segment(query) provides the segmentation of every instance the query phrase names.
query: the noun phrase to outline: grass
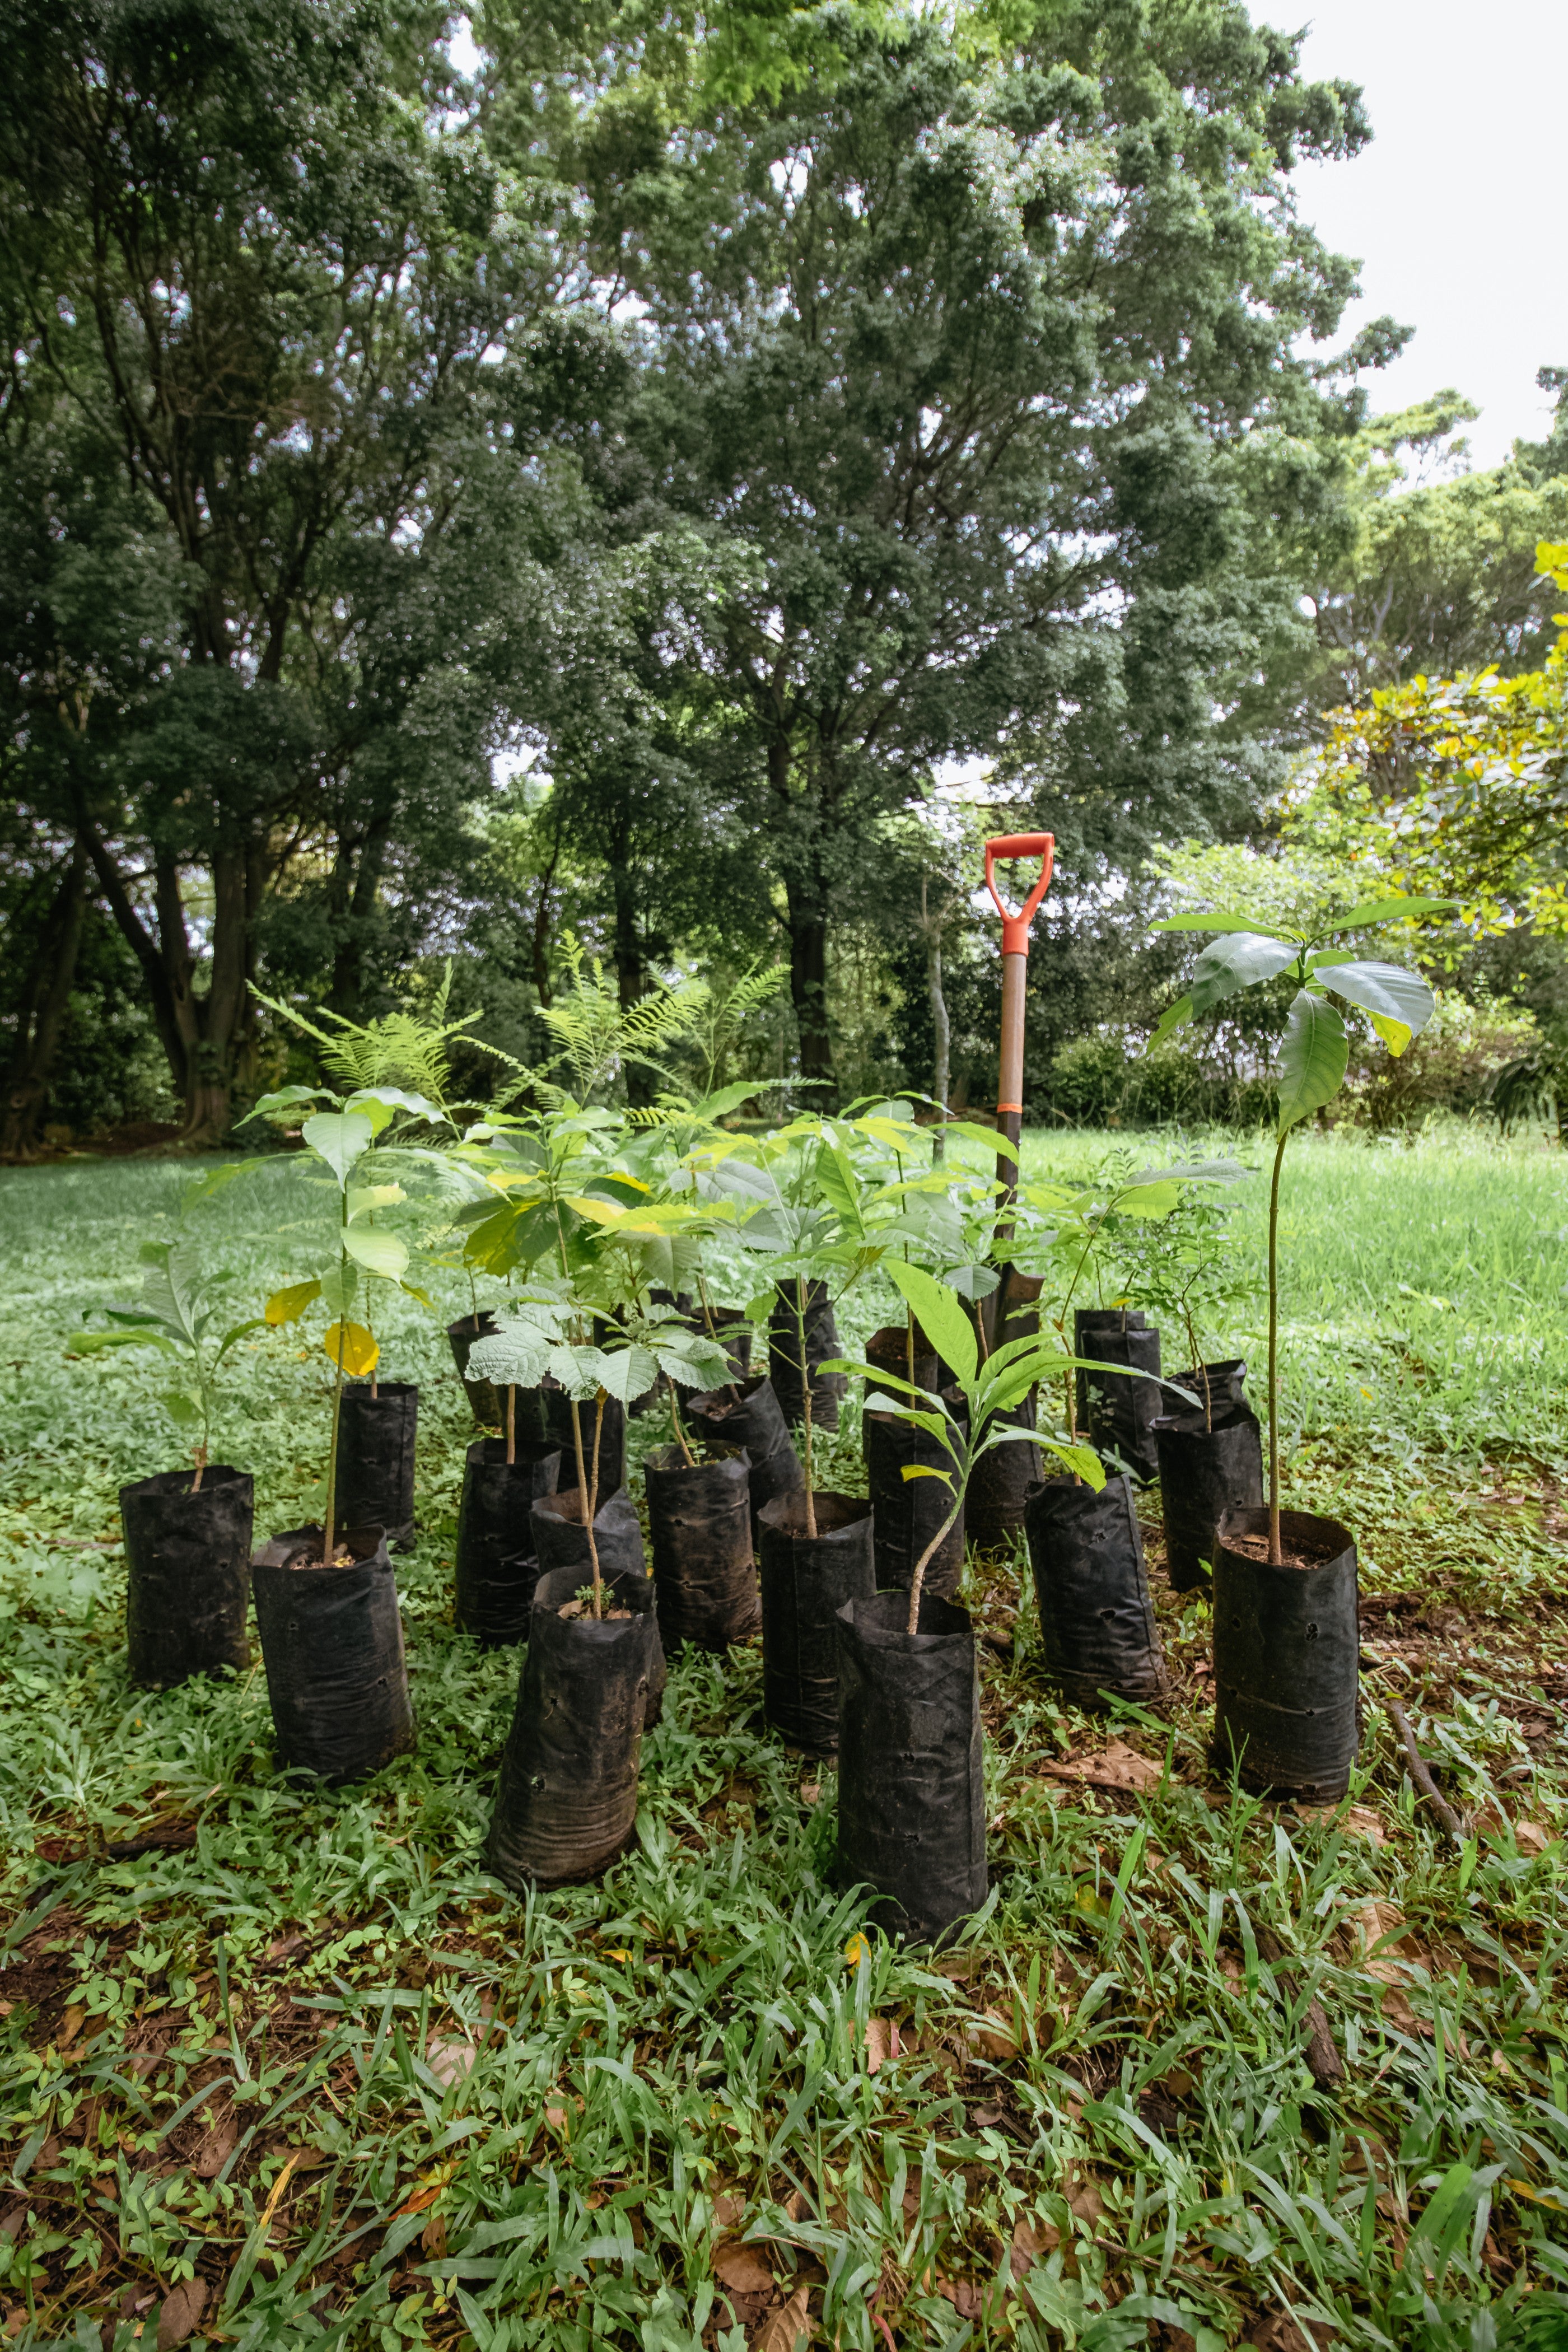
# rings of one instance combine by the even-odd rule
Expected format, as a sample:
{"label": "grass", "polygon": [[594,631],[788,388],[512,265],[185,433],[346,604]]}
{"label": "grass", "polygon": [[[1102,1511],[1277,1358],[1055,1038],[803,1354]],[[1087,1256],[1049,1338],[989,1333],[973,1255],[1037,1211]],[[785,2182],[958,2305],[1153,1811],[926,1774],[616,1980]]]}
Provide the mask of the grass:
{"label": "grass", "polygon": [[[1037,1670],[1026,1579],[1012,1560],[970,1565],[984,1655],[994,1899],[962,1948],[939,1961],[870,1939],[831,1884],[833,1780],[764,1732],[757,1652],[680,1662],[645,1760],[637,1845],[602,1884],[517,1902],[478,1863],[517,1665],[454,1634],[447,1596],[467,1413],[437,1320],[406,1305],[384,1330],[387,1371],[421,1380],[421,1541],[399,1570],[420,1747],[369,1784],[333,1793],[275,1770],[263,1675],[142,1695],[126,1683],[115,1488],[179,1457],[149,1358],[65,1359],[82,1310],[127,1293],[140,1240],[171,1232],[183,1174],[168,1164],[76,1165],[0,1176],[0,1626],[4,1875],[0,2281],[5,2333],[25,2347],[188,2340],[247,2347],[614,2347],[628,2352],[997,2345],[1211,2352],[1241,2338],[1284,2352],[1328,2342],[1455,2352],[1568,2342],[1568,2026],[1563,2009],[1564,1373],[1563,1160],[1453,1133],[1405,1150],[1314,1136],[1292,1150],[1284,1215],[1290,1492],[1357,1528],[1366,1585],[1366,1735],[1352,1806],[1327,1819],[1256,1803],[1205,1770],[1206,1608],[1169,1595],[1150,1550],[1175,1696],[1170,1711],[1097,1726],[1054,1700]],[[324,1454],[324,1368],[289,1336],[243,1352],[218,1454],[257,1472],[258,1530],[307,1517]],[[288,1168],[210,1204],[212,1244],[240,1309],[294,1272],[312,1198]],[[1485,1834],[1458,1852],[1415,1804],[1378,1697],[1400,1694],[1452,1796],[1485,1814]],[[1142,1793],[1084,1788],[1042,1769],[1102,1749],[1110,1730],[1155,1768]],[[1346,2069],[1323,2091],[1304,2063],[1310,1997],[1321,2001]],[[1083,1168],[1102,1139],[1034,1137],[1028,1165]],[[858,1468],[851,1426],[820,1475],[843,1486]],[[1261,1200],[1251,1199],[1237,1244],[1261,1269]],[[106,1847],[152,1831],[178,1842],[119,1860]],[[1296,1959],[1294,1974],[1258,1957],[1264,1929]]]}

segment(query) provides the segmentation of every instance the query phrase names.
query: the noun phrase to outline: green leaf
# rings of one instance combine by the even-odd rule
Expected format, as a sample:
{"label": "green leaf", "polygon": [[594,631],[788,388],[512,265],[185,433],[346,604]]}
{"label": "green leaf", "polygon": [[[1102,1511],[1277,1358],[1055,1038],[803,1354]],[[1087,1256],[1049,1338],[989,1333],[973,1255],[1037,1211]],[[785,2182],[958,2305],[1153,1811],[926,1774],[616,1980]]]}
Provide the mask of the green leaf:
{"label": "green leaf", "polygon": [[1068,1471],[1081,1479],[1096,1492],[1101,1491],[1106,1482],[1106,1471],[1097,1454],[1088,1446],[1069,1444],[1045,1437],[1038,1437],[1037,1442],[1043,1449],[1056,1455]]}
{"label": "green leaf", "polygon": [[390,1087],[357,1089],[343,1100],[343,1109],[350,1114],[365,1116],[370,1121],[374,1133],[380,1134],[400,1109],[435,1124],[443,1123],[444,1115],[423,1095]]}
{"label": "green leaf", "polygon": [[374,1130],[371,1118],[358,1111],[352,1113],[320,1113],[306,1120],[301,1131],[305,1145],[331,1170],[341,1186],[346,1187],[351,1170],[373,1142]]}
{"label": "green leaf", "polygon": [[165,1410],[178,1426],[187,1428],[199,1424],[203,1417],[199,1401],[184,1390],[174,1390],[163,1392],[163,1401]]}
{"label": "green leaf", "polygon": [[[1328,987],[1370,1014],[1374,1027],[1396,1057],[1404,1052],[1412,1037],[1426,1026],[1436,1008],[1435,995],[1424,978],[1407,969],[1374,961],[1352,961],[1328,966]],[[1314,971],[1326,968],[1313,959]]]}
{"label": "green leaf", "polygon": [[863,1239],[866,1234],[854,1171],[846,1152],[839,1147],[823,1145],[816,1155],[814,1172],[817,1189],[856,1241]]}
{"label": "green leaf", "polygon": [[1165,1037],[1194,1016],[1194,999],[1190,993],[1177,1000],[1162,1015],[1144,1050],[1151,1053]]}
{"label": "green leaf", "polygon": [[938,1353],[953,1370],[962,1386],[973,1388],[977,1367],[977,1342],[974,1329],[953,1292],[923,1270],[894,1258],[883,1262],[889,1278],[912,1307],[927,1338]]}
{"label": "green leaf", "polygon": [[1266,933],[1271,929],[1267,921],[1248,915],[1218,912],[1208,914],[1192,914],[1156,920],[1151,927],[1155,932],[1175,932]]}
{"label": "green leaf", "polygon": [[258,1117],[269,1117],[295,1108],[303,1104],[322,1099],[339,1105],[342,1098],[328,1088],[292,1085],[268,1094],[259,1098],[249,1113],[237,1124],[243,1125]]}
{"label": "green leaf", "polygon": [[1457,910],[1460,902],[1450,898],[1411,897],[1394,897],[1379,900],[1363,902],[1343,915],[1314,927],[1316,932],[1324,933],[1367,927],[1371,924],[1397,919],[1412,919],[1439,911]]}
{"label": "green leaf", "polygon": [[994,1268],[979,1263],[951,1268],[942,1276],[943,1283],[960,1296],[974,1303],[993,1294],[999,1287],[1000,1276]]}
{"label": "green leaf", "polygon": [[370,1273],[389,1280],[399,1280],[409,1264],[409,1252],[404,1241],[395,1234],[368,1227],[359,1227],[350,1224],[342,1233],[342,1246],[349,1255]]}
{"label": "green leaf", "polygon": [[1279,1054],[1279,1129],[1281,1133],[1332,1098],[1342,1084],[1348,1059],[1348,1041],[1342,1017],[1321,998],[1302,989],[1292,1002]]}
{"label": "green leaf", "polygon": [[652,1350],[636,1343],[623,1349],[600,1351],[596,1382],[626,1408],[656,1385],[661,1365]]}
{"label": "green leaf", "polygon": [[1194,1015],[1198,1017],[1236,992],[1272,979],[1297,961],[1302,950],[1300,942],[1256,932],[1237,932],[1203,951],[1194,970],[1191,994]]}
{"label": "green leaf", "polygon": [[953,1484],[952,1474],[949,1471],[930,1465],[903,1465],[900,1473],[903,1481],[907,1483],[921,1478],[937,1478],[952,1491]]}

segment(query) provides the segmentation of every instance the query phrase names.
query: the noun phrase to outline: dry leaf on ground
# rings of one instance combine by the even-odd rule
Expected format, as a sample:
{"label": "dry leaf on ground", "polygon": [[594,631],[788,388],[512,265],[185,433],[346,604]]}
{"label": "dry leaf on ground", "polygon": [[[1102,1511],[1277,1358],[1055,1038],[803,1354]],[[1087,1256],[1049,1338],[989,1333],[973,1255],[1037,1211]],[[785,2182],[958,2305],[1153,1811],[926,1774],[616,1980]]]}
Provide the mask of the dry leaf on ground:
{"label": "dry leaf on ground", "polygon": [[937,2279],[934,2292],[951,2304],[959,2317],[967,2320],[979,2319],[983,2310],[983,2294],[980,2287],[971,2281]]}
{"label": "dry leaf on ground", "polygon": [[237,2120],[231,2113],[205,2133],[193,2159],[191,2169],[202,2179],[215,2179],[237,2145],[239,2135]]}
{"label": "dry leaf on ground", "polygon": [[477,2054],[477,2044],[467,2037],[431,2035],[426,2042],[426,2061],[437,2081],[445,2087],[448,2087],[467,2075],[472,2069]]}
{"label": "dry leaf on ground", "polygon": [[902,2046],[897,2023],[889,2020],[874,2017],[868,2021],[865,2034],[866,2066],[868,2073],[875,2074],[882,2065],[900,2054]]}
{"label": "dry leaf on ground", "polygon": [[750,2352],[797,2352],[797,2347],[809,2343],[814,2329],[808,2309],[808,2288],[803,2285],[795,2292],[782,2307],[769,2314],[752,2338]]}
{"label": "dry leaf on ground", "polygon": [[967,2023],[964,2030],[966,2039],[973,2049],[985,2057],[995,2059],[1005,2059],[1016,2056],[1018,2045],[1012,2022],[994,2008],[987,2008],[979,2018]]}
{"label": "dry leaf on ground", "polygon": [[1020,2216],[1015,2225],[1010,2248],[1010,2270],[1015,2283],[1022,2283],[1036,2262],[1060,2246],[1060,2235],[1055,2225],[1049,2222]]}
{"label": "dry leaf on ground", "polygon": [[175,2352],[175,2348],[185,2344],[198,2325],[210,2292],[208,2283],[198,2277],[176,2285],[164,2300],[160,2312],[156,2335],[157,2352]]}
{"label": "dry leaf on ground", "polygon": [[1416,2016],[1405,1992],[1397,1985],[1388,1984],[1383,1991],[1380,2005],[1383,2015],[1400,2031],[1423,2036],[1429,2039],[1433,2038],[1433,2028]]}
{"label": "dry leaf on ground", "polygon": [[712,2258],[713,2273],[722,2284],[735,2293],[748,2294],[770,2294],[775,2284],[773,2274],[752,2247],[731,2242],[715,2249]]}
{"label": "dry leaf on ground", "polygon": [[745,2209],[744,2198],[732,2192],[724,2191],[716,2194],[712,2201],[712,2215],[715,2225],[725,2230],[732,2229],[742,2218]]}
{"label": "dry leaf on ground", "polygon": [[1058,1763],[1044,1765],[1041,1769],[1047,1776],[1114,1791],[1145,1791],[1158,1787],[1164,1776],[1164,1765],[1152,1761],[1119,1739],[1111,1739],[1100,1753],[1079,1757],[1070,1757]]}

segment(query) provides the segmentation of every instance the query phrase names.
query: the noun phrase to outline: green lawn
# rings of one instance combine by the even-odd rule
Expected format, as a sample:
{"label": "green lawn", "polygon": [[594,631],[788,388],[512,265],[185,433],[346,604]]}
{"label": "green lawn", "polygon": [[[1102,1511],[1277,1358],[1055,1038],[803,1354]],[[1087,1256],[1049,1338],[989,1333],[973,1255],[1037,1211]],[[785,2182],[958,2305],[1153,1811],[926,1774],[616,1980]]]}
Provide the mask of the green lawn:
{"label": "green lawn", "polygon": [[[1563,1848],[1568,1650],[1561,1475],[1568,1460],[1568,1181],[1556,1152],[1499,1147],[1456,1129],[1406,1150],[1312,1136],[1291,1148],[1283,1217],[1290,1493],[1351,1520],[1363,1540],[1367,1669],[1364,1780],[1332,1821],[1244,1800],[1205,1772],[1206,1607],[1173,1600],[1150,1552],[1176,1693],[1168,1718],[1130,1714],[1109,1730],[1165,1772],[1144,1795],[1086,1790],[1042,1769],[1102,1749],[1108,1729],[1055,1703],[1040,1677],[1016,1564],[971,1566],[971,1601],[1011,1654],[984,1653],[994,1906],[942,1962],[854,1941],[859,1912],[831,1891],[833,1781],[763,1729],[757,1651],[677,1664],[662,1724],[646,1746],[638,1846],[601,1885],[514,1902],[478,1864],[517,1666],[451,1631],[450,1564],[467,1412],[437,1323],[408,1303],[384,1329],[386,1371],[421,1380],[422,1538],[399,1568],[420,1747],[370,1784],[332,1795],[274,1772],[264,1677],[138,1695],[125,1677],[115,1487],[179,1459],[149,1358],[66,1359],[83,1309],[128,1294],[140,1240],[169,1233],[185,1172],[167,1163],[80,1164],[0,1174],[0,1799],[6,1827],[0,2306],[22,2345],[151,2346],[183,2279],[193,2344],[790,2349],[795,2337],[855,2352],[990,2344],[1214,2352],[1239,2337],[1285,2352],[1328,2341],[1460,2352],[1567,2342],[1568,2074]],[[289,1334],[242,1352],[218,1455],[256,1472],[259,1531],[304,1518],[324,1455],[324,1364]],[[297,1266],[311,1196],[292,1168],[222,1192],[205,1213],[237,1309],[249,1311]],[[1402,1696],[1453,1798],[1487,1816],[1481,1840],[1458,1851],[1415,1810],[1378,1694]],[[1338,2090],[1319,2089],[1304,2063],[1307,1995],[1320,1999],[1346,2067]],[[1029,1168],[1082,1170],[1107,1139],[1031,1136]],[[1237,1244],[1261,1277],[1262,1185],[1252,1186]],[[1299,1958],[1293,1990],[1258,1957],[1261,1928]],[[104,1850],[162,1825],[184,1843],[117,1861]],[[835,1486],[858,1475],[850,1429],[827,1466]]]}

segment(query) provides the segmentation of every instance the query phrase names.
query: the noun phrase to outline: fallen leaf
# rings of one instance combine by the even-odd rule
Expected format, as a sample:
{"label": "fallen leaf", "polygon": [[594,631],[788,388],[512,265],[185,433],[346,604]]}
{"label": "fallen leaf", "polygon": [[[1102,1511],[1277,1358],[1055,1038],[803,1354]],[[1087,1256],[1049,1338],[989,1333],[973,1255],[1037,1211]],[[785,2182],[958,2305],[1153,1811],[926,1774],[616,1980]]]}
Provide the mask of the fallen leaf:
{"label": "fallen leaf", "polygon": [[983,2308],[983,2296],[980,2289],[973,2281],[939,2279],[935,2283],[935,2293],[952,2305],[959,2317],[968,2320],[980,2318]]}
{"label": "fallen leaf", "polygon": [[477,2043],[466,2037],[433,2035],[426,2040],[426,2062],[437,2081],[445,2087],[448,2087],[471,2073],[477,2055]]}
{"label": "fallen leaf", "polygon": [[87,2012],[84,2005],[73,2004],[64,2011],[56,2038],[56,2048],[62,2053],[74,2043],[85,2021]]}
{"label": "fallen leaf", "polygon": [[800,1801],[808,1807],[815,1807],[821,1798],[821,1782],[809,1781],[801,1783],[799,1790]]}
{"label": "fallen leaf", "polygon": [[742,2218],[745,2209],[745,2200],[741,2196],[729,2192],[721,2192],[713,2198],[712,2212],[715,2224],[721,2229],[732,2229]]}
{"label": "fallen leaf", "polygon": [[797,2223],[806,2218],[810,2210],[809,2201],[804,2192],[798,2189],[792,2191],[784,2203],[783,2210],[789,2220]]}
{"label": "fallen leaf", "polygon": [[884,2063],[900,2054],[901,2047],[898,2025],[892,2021],[875,2017],[868,2020],[865,2033],[866,2067],[868,2074],[876,2074]]}
{"label": "fallen leaf", "polygon": [[1057,1764],[1047,1764],[1041,1768],[1047,1776],[1116,1791],[1143,1791],[1159,1787],[1164,1776],[1164,1764],[1152,1762],[1121,1740],[1112,1738],[1100,1753],[1084,1757],[1071,1757]]}
{"label": "fallen leaf", "polygon": [[216,2178],[237,2145],[240,2131],[237,2119],[231,2112],[205,2133],[192,2160],[191,2168],[198,2178],[210,2180]]}
{"label": "fallen leaf", "polygon": [[177,2284],[164,2300],[159,2315],[156,2336],[157,2352],[174,2352],[174,2348],[185,2344],[197,2326],[209,2294],[209,2284],[199,2276]]}
{"label": "fallen leaf", "polygon": [[989,2104],[970,2109],[970,2120],[974,2128],[981,2129],[991,2127],[1000,2123],[1004,2111],[1000,2105]]}
{"label": "fallen leaf", "polygon": [[981,2055],[994,2059],[1006,2059],[1017,2056],[1018,2044],[1011,2021],[994,2008],[987,2008],[982,2014],[982,2018],[969,2022],[964,2029],[967,2040]]}
{"label": "fallen leaf", "polygon": [[749,2294],[770,2294],[775,2284],[773,2275],[752,2247],[731,2242],[716,2247],[712,2258],[713,2273],[722,2284],[735,2293]]}
{"label": "fallen leaf", "polygon": [[1551,1832],[1542,1825],[1529,1821],[1518,1820],[1513,1824],[1513,1837],[1519,1851],[1538,1853],[1544,1853],[1555,1841]]}
{"label": "fallen leaf", "polygon": [[421,2244],[426,2255],[436,2260],[443,2259],[447,2252],[446,2216],[436,2212],[426,2222],[421,2233]]}
{"label": "fallen leaf", "polygon": [[567,2121],[567,2110],[562,2105],[547,2105],[543,2110],[544,2119],[547,2125],[557,2130],[563,2130]]}
{"label": "fallen leaf", "polygon": [[1060,2242],[1059,2232],[1054,2224],[1020,2216],[1015,2225],[1010,2250],[1010,2270],[1015,2284],[1023,2281],[1034,2264],[1046,2254],[1058,2249]]}
{"label": "fallen leaf", "polygon": [[1388,1984],[1383,1992],[1380,2003],[1382,2013],[1402,2032],[1417,2034],[1429,2039],[1433,2038],[1433,2028],[1416,2017],[1405,1992],[1397,1985]]}
{"label": "fallen leaf", "polygon": [[1066,2191],[1067,2202],[1071,2212],[1089,2228],[1091,2233],[1103,2216],[1105,2208],[1097,2182],[1075,2170],[1069,2178]]}
{"label": "fallen leaf", "polygon": [[751,2342],[751,2352],[798,2352],[798,2347],[809,2342],[813,2329],[808,2309],[808,2288],[803,2285],[795,2290],[784,2305],[768,2315]]}

